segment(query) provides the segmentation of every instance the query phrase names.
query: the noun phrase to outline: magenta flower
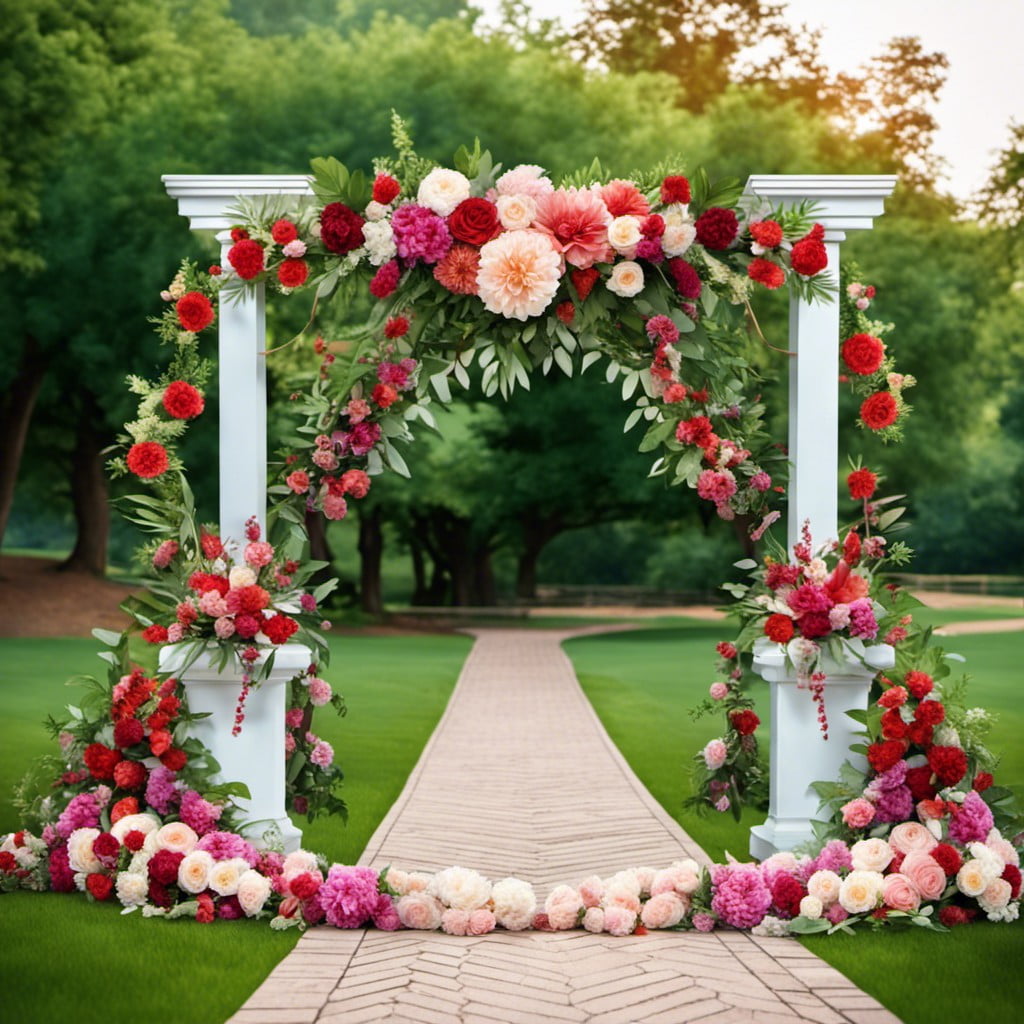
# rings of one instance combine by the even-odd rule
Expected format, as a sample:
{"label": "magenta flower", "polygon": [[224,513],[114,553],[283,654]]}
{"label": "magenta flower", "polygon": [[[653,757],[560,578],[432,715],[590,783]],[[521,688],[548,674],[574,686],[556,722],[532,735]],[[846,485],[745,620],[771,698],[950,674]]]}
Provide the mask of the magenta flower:
{"label": "magenta flower", "polygon": [[973,842],[984,842],[994,824],[992,812],[981,796],[976,791],[971,790],[951,819],[949,826],[949,838],[964,845]]}
{"label": "magenta flower", "polygon": [[215,831],[202,836],[197,843],[195,848],[210,853],[213,858],[218,861],[239,858],[246,860],[253,868],[259,863],[259,854],[251,844],[242,837],[234,833],[219,831]]}
{"label": "magenta flower", "polygon": [[761,922],[772,903],[772,895],[757,866],[736,866],[726,873],[722,872],[716,877],[712,908],[723,922],[735,928],[752,928]]}
{"label": "magenta flower", "polygon": [[420,261],[429,264],[438,263],[445,255],[453,243],[445,220],[427,208],[414,203],[408,203],[399,207],[392,216],[391,225],[398,254],[408,267]]}
{"label": "magenta flower", "polygon": [[365,924],[379,909],[378,874],[370,868],[335,865],[331,866],[327,877],[317,893],[316,901],[322,908],[328,923],[339,928],[358,928]]}

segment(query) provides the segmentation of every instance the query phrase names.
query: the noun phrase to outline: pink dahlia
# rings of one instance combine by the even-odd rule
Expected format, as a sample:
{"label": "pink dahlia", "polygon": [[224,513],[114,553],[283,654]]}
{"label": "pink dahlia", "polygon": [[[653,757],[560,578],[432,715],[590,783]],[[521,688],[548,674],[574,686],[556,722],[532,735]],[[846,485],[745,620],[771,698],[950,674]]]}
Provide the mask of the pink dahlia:
{"label": "pink dahlia", "polygon": [[580,268],[587,268],[598,262],[605,262],[611,259],[612,251],[608,241],[608,226],[612,219],[604,203],[598,194],[587,189],[580,190],[561,188],[537,199],[537,211],[534,227],[549,236],[556,251],[564,256],[567,263]]}
{"label": "pink dahlia", "polygon": [[398,255],[409,267],[421,260],[428,264],[435,264],[444,257],[451,247],[452,239],[444,219],[425,207],[411,202],[399,207],[392,216],[391,223]]}
{"label": "pink dahlia", "polygon": [[712,902],[712,909],[724,923],[736,928],[752,928],[761,922],[772,903],[772,894],[757,867],[739,865],[716,877]]}
{"label": "pink dahlia", "polygon": [[524,230],[507,232],[484,245],[480,251],[480,267],[477,278],[478,294],[487,309],[506,318],[524,321],[529,317],[539,315],[551,302],[559,286],[561,260],[551,235],[537,231]]}

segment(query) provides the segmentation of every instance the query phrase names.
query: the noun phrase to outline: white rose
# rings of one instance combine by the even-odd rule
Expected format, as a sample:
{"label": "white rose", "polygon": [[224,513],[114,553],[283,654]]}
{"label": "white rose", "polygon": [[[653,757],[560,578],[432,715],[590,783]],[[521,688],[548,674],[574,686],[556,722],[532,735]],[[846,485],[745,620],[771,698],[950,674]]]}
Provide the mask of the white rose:
{"label": "white rose", "polygon": [[115,886],[117,896],[121,904],[126,907],[145,905],[148,900],[149,881],[147,874],[131,871],[122,871],[117,876]]}
{"label": "white rose", "polygon": [[288,854],[285,858],[282,869],[282,873],[287,880],[303,873],[317,871],[319,867],[316,855],[311,852],[301,849]]}
{"label": "white rose", "polygon": [[476,871],[459,867],[450,867],[435,875],[432,885],[432,892],[445,906],[455,909],[469,911],[483,908],[491,897],[491,883]]}
{"label": "white rose", "polygon": [[623,298],[629,298],[638,294],[644,287],[644,272],[638,263],[626,260],[615,264],[610,279],[605,283],[609,290]]}
{"label": "white rose", "polygon": [[807,895],[801,899],[799,906],[799,911],[800,915],[809,919],[814,920],[820,919],[823,913],[823,909],[822,901],[818,898],[811,895]]}
{"label": "white rose", "polygon": [[889,865],[893,857],[893,850],[885,840],[878,838],[872,838],[855,842],[850,850],[853,868],[860,871],[881,872]]}
{"label": "white rose", "polygon": [[882,893],[883,876],[880,872],[865,870],[853,870],[843,881],[840,887],[839,904],[850,914],[864,913],[875,908],[878,904]]}
{"label": "white rose", "polygon": [[369,262],[375,266],[380,266],[387,262],[395,256],[397,251],[392,228],[389,222],[385,220],[375,222],[370,221],[365,224],[363,230],[365,245]]}
{"label": "white rose", "polygon": [[523,195],[503,195],[498,197],[496,205],[500,224],[507,230],[517,230],[529,228],[536,216],[536,203],[532,197]]}
{"label": "white rose", "polygon": [[185,856],[179,865],[178,876],[178,886],[190,894],[199,894],[207,888],[209,874],[215,862],[211,854],[206,851],[194,850]]}
{"label": "white rose", "polygon": [[242,873],[239,879],[237,887],[237,896],[240,906],[247,917],[253,917],[261,911],[271,892],[271,885],[269,879],[254,869],[249,868]]}
{"label": "white rose", "polygon": [[249,869],[249,864],[242,858],[234,858],[227,860],[216,862],[211,869],[208,878],[208,887],[221,896],[228,896],[235,895],[237,891],[241,873]]}
{"label": "white rose", "polygon": [[665,254],[670,257],[678,257],[684,255],[694,242],[696,235],[696,230],[694,225],[690,223],[683,223],[675,225],[667,225],[661,239],[662,248]]}
{"label": "white rose", "polygon": [[100,835],[100,830],[96,828],[81,828],[73,831],[68,840],[68,855],[70,867],[76,872],[87,874],[99,871],[102,866],[94,854],[92,848],[94,840]]}
{"label": "white rose", "polygon": [[457,171],[445,168],[434,168],[421,182],[417,195],[417,202],[441,216],[449,216],[458,205],[470,195],[470,182],[464,175]]}
{"label": "white rose", "polygon": [[829,870],[820,870],[813,873],[807,881],[808,895],[817,899],[826,907],[830,906],[835,903],[838,898],[841,885],[841,880],[838,874]]}
{"label": "white rose", "polygon": [[536,910],[536,897],[532,886],[528,883],[513,877],[508,877],[494,884],[492,888],[493,911],[498,925],[510,931],[520,931],[530,927]]}
{"label": "white rose", "polygon": [[642,237],[639,218],[631,215],[625,215],[613,219],[608,227],[608,241],[616,251],[632,259],[636,252],[636,248]]}
{"label": "white rose", "polygon": [[257,580],[256,574],[249,566],[234,566],[229,572],[229,584],[231,589],[237,589],[243,587],[255,585]]}
{"label": "white rose", "polygon": [[159,828],[161,823],[155,816],[147,813],[125,815],[111,826],[110,832],[121,844],[129,831],[138,831],[147,836]]}

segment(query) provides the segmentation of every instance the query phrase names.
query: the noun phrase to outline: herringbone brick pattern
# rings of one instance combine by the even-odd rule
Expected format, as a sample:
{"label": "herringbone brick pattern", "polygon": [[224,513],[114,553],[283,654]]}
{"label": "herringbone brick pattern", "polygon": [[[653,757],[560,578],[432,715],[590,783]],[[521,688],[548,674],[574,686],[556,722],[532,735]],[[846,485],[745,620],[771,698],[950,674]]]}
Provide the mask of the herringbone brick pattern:
{"label": "herringbone brick pattern", "polygon": [[[312,928],[232,1019],[233,1024],[356,1024],[363,1021],[537,1024],[556,1022],[630,1023],[804,1021],[867,1024],[896,1021],[895,1017],[795,941],[725,931],[708,934],[657,932],[623,939],[583,932],[495,933],[477,938],[418,932],[343,931]],[[527,630],[482,631],[465,665],[451,703],[402,794],[369,843],[360,863],[430,871],[456,864],[475,868],[495,880],[511,874],[532,882],[541,901],[553,885],[641,865],[660,867],[687,856],[706,862],[706,856],[643,788],[612,744],[583,695],[560,644],[569,635]]]}

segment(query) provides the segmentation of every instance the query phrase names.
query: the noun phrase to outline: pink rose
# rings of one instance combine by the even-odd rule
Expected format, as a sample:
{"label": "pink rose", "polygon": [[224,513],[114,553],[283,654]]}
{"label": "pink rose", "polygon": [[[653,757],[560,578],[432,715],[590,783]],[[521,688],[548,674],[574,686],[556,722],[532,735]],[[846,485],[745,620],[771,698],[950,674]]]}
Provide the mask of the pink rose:
{"label": "pink rose", "polygon": [[895,826],[890,833],[889,842],[894,849],[905,854],[917,851],[927,853],[937,845],[937,840],[928,829],[921,822],[907,821]]}
{"label": "pink rose", "polygon": [[900,873],[904,875],[917,890],[923,900],[934,900],[940,898],[946,887],[946,875],[944,869],[927,853],[920,851],[913,851],[904,857]]}
{"label": "pink rose", "polygon": [[467,925],[466,934],[476,936],[483,935],[493,931],[496,925],[496,919],[493,913],[489,910],[485,908],[480,908],[469,913]]}
{"label": "pink rose", "polygon": [[907,912],[917,910],[920,905],[920,896],[916,887],[907,876],[898,872],[885,876],[883,883],[882,892],[884,903],[895,910]]}
{"label": "pink rose", "polygon": [[656,929],[673,927],[681,921],[686,909],[682,900],[673,893],[664,893],[652,897],[643,906],[641,913],[641,921],[647,927]]}
{"label": "pink rose", "polygon": [[604,908],[604,919],[603,923],[604,931],[615,936],[624,936],[632,934],[636,926],[636,915],[632,910],[618,906],[612,906]]}
{"label": "pink rose", "polygon": [[850,827],[856,829],[866,828],[873,821],[875,814],[875,807],[871,802],[863,798],[856,798],[843,806],[841,810],[844,823]]}
{"label": "pink rose", "polygon": [[346,517],[347,511],[347,503],[343,497],[329,494],[323,498],[323,512],[326,518],[333,520],[340,520]]}
{"label": "pink rose", "polygon": [[450,908],[444,911],[441,917],[441,929],[449,935],[463,936],[467,934],[470,915],[468,911]]}
{"label": "pink rose", "polygon": [[434,897],[421,892],[404,895],[397,901],[396,908],[400,921],[405,928],[424,930],[435,930],[441,926],[443,910],[441,903]]}
{"label": "pink rose", "polygon": [[707,743],[703,751],[703,756],[708,769],[714,771],[722,767],[726,760],[728,752],[726,745],[721,739],[713,739]]}

